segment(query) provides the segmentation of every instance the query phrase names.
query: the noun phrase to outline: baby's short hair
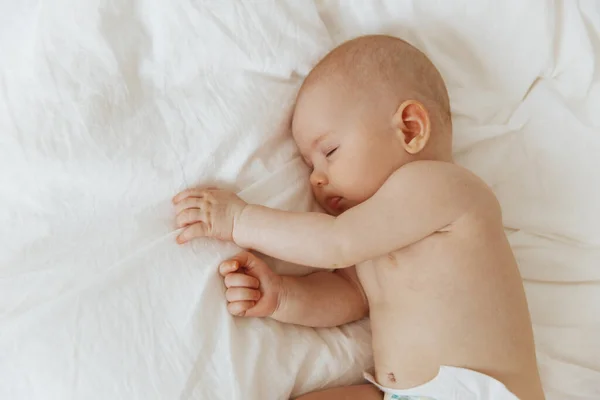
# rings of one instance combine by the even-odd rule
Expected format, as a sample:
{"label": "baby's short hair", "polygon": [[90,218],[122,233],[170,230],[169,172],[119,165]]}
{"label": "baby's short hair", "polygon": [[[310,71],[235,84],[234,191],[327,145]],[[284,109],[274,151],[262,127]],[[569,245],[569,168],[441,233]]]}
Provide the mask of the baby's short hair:
{"label": "baby's short hair", "polygon": [[403,100],[414,99],[420,101],[431,110],[433,107],[444,124],[450,122],[450,109],[448,93],[440,73],[430,60],[419,50],[405,41],[394,37],[383,35],[370,35],[356,38],[342,44],[331,51],[316,65],[306,78],[300,91],[305,88],[323,80],[337,80],[339,84],[366,94],[371,93],[376,96],[390,96],[398,101],[398,107]]}

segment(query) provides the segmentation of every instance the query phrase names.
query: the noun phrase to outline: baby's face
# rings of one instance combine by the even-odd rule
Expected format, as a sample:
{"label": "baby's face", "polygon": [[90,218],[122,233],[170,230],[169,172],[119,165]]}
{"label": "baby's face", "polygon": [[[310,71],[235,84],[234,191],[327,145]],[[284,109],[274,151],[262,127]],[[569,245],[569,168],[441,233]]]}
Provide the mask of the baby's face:
{"label": "baby's face", "polygon": [[394,171],[407,161],[406,154],[392,127],[391,118],[397,105],[375,104],[364,99],[358,99],[338,89],[318,84],[303,91],[297,102],[292,125],[293,136],[306,163],[312,169],[310,180],[317,201],[329,214],[338,215],[370,198],[381,186]]}

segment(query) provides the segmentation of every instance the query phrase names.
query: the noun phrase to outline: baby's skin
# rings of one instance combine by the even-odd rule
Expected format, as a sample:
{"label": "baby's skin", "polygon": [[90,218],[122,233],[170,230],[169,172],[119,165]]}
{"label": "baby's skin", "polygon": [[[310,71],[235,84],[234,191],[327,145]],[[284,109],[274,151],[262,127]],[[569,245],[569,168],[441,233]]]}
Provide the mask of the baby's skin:
{"label": "baby's skin", "polygon": [[[180,244],[199,237],[217,238],[280,259],[322,270],[303,277],[277,275],[253,253],[243,252],[218,266],[225,283],[227,306],[230,313],[242,317],[269,317],[282,322],[315,327],[331,327],[370,317],[376,381],[385,387],[403,389],[420,385],[436,376],[441,365],[471,369],[497,379],[520,399],[544,399],[537,367],[531,323],[521,278],[503,227],[500,206],[490,188],[476,176],[452,162],[452,128],[447,91],[440,74],[424,54],[402,40],[385,36],[365,36],[345,43],[332,51],[312,70],[299,91],[292,121],[292,133],[302,157],[311,169],[310,179],[316,199],[327,213],[287,212],[247,203],[231,192],[212,188],[191,188],[174,197],[178,226],[183,229],[177,240]],[[380,399],[384,396],[373,385],[358,385],[310,394],[304,399]]]}

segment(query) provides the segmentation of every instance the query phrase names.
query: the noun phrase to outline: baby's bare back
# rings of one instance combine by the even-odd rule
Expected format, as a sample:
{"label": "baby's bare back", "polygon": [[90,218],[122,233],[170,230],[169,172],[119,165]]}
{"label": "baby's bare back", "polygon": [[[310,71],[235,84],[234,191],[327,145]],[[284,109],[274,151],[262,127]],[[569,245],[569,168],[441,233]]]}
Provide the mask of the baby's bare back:
{"label": "baby's bare back", "polygon": [[[531,324],[522,283],[515,260],[502,227],[500,209],[493,195],[489,193],[469,212],[445,228],[405,248],[357,265],[357,273],[369,301],[376,378],[382,385],[392,388],[408,388],[424,383],[436,375],[440,365],[468,368],[488,375],[503,383],[521,399],[543,399],[537,368]],[[480,190],[489,190],[483,184]]]}

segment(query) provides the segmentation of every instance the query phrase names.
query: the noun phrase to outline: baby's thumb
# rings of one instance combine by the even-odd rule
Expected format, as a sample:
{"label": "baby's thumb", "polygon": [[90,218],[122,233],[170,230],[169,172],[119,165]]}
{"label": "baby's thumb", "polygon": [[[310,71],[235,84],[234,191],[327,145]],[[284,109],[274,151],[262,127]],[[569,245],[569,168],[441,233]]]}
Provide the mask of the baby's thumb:
{"label": "baby's thumb", "polygon": [[219,265],[219,272],[222,277],[224,277],[228,274],[234,272],[238,270],[240,266],[239,262],[236,260],[226,260]]}

